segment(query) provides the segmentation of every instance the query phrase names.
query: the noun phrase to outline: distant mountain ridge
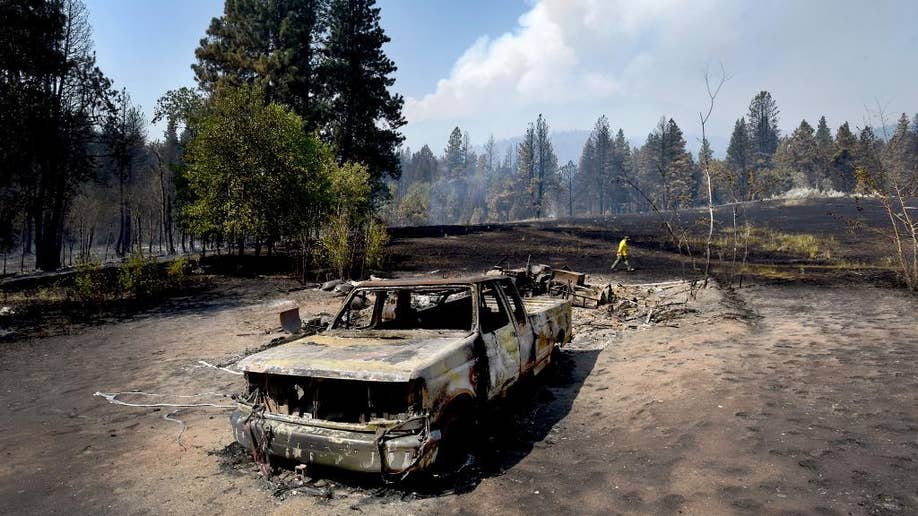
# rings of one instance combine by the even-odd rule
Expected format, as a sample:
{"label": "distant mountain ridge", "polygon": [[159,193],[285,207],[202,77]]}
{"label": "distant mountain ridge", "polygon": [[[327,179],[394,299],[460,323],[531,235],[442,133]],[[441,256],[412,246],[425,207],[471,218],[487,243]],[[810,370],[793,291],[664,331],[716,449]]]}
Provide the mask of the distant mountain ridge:
{"label": "distant mountain ridge", "polygon": [[[569,161],[578,162],[584,145],[591,132],[590,130],[574,129],[575,130],[551,131],[551,141],[560,164],[564,164]],[[515,149],[522,140],[522,135],[510,138],[496,140],[497,156],[502,160],[508,148]],[[712,135],[708,137],[716,157],[724,157],[730,138],[718,135]],[[687,133],[685,135],[687,149],[696,157],[700,146],[701,136]],[[639,147],[644,144],[647,134],[637,135],[630,135],[626,133],[626,137],[632,147]],[[477,145],[473,147],[476,153],[483,152],[483,145]]]}

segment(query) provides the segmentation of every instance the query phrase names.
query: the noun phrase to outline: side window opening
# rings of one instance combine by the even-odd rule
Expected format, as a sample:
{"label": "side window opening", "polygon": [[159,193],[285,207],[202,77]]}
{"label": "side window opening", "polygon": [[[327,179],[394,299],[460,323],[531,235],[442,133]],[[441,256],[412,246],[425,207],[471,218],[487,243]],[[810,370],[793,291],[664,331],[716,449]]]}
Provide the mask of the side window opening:
{"label": "side window opening", "polygon": [[490,333],[509,324],[509,317],[501,301],[498,293],[493,284],[483,284],[479,302],[479,316],[482,333]]}
{"label": "side window opening", "polygon": [[370,328],[373,324],[373,318],[377,302],[377,293],[373,291],[358,291],[351,300],[349,305],[342,315],[338,327],[352,329],[365,329]]}
{"label": "side window opening", "polygon": [[526,323],[526,312],[523,302],[518,293],[509,280],[502,280],[499,284],[510,304],[513,310],[514,317],[517,322],[522,323]]}

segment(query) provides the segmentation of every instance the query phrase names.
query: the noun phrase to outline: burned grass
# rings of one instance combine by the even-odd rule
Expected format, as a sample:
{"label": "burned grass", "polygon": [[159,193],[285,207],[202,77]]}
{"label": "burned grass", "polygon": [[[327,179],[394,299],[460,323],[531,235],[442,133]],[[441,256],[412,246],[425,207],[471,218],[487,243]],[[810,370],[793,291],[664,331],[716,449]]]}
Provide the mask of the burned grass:
{"label": "burned grass", "polygon": [[[707,226],[706,211],[688,210],[681,215],[685,238],[692,255],[677,248],[664,226],[665,217],[655,214],[629,214],[491,225],[393,229],[391,260],[393,266],[405,272],[439,274],[485,270],[503,259],[514,267],[527,262],[527,258],[559,268],[566,266],[592,275],[606,272],[614,259],[614,247],[622,236],[630,235],[631,263],[637,270],[633,277],[641,281],[700,278],[703,271]],[[892,252],[882,234],[888,222],[881,207],[870,201],[843,198],[800,201],[789,205],[774,201],[744,204],[739,209],[739,224],[734,231],[731,207],[720,207],[716,212],[715,237],[712,250],[712,272],[725,285],[760,281],[775,284],[861,284],[868,282],[883,286],[897,286],[901,283],[889,258]]]}
{"label": "burned grass", "polygon": [[139,316],[190,308],[200,303],[221,302],[217,287],[212,277],[203,276],[185,283],[181,287],[162,290],[155,295],[141,298],[116,296],[112,295],[100,300],[88,301],[75,298],[66,285],[55,284],[35,289],[3,293],[0,304],[9,307],[9,313],[0,316],[0,327],[4,330],[0,340],[18,340],[70,334],[96,325],[109,324]]}

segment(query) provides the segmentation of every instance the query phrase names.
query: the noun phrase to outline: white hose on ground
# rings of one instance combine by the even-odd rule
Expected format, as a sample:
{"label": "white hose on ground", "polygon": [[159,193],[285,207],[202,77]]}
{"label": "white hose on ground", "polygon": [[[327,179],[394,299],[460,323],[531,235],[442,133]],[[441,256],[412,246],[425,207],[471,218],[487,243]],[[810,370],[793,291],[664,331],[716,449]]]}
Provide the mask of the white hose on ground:
{"label": "white hose on ground", "polygon": [[177,438],[177,441],[184,451],[185,447],[181,440],[187,426],[184,421],[173,417],[181,410],[185,408],[195,408],[202,407],[224,409],[235,409],[236,407],[232,405],[222,405],[214,403],[188,403],[184,404],[168,403],[134,403],[123,401],[116,398],[120,395],[129,395],[159,397],[190,398],[199,398],[203,396],[217,396],[226,397],[225,394],[214,392],[208,392],[192,395],[179,395],[148,393],[141,391],[126,391],[111,393],[105,393],[96,391],[93,396],[103,397],[110,403],[123,406],[147,408],[169,407],[175,409],[164,414],[162,419],[180,424],[180,432]]}
{"label": "white hose on ground", "polygon": [[105,393],[96,391],[93,395],[105,398],[110,403],[126,406],[147,408],[162,407],[184,408],[203,407],[211,407],[225,409],[235,409],[235,405],[221,405],[213,403],[194,403],[186,404],[164,403],[149,403],[145,404],[126,402],[116,398],[121,395],[131,395],[161,397],[190,398],[198,398],[202,396],[212,395],[227,397],[225,394],[213,392],[204,393],[192,395],[179,395],[148,393],[140,391],[126,391],[111,393]]}
{"label": "white hose on ground", "polygon": [[203,360],[198,360],[198,363],[206,367],[220,370],[236,375],[243,375],[244,373],[239,371],[235,371],[224,367],[217,366]]}
{"label": "white hose on ground", "polygon": [[184,409],[178,408],[167,413],[163,415],[163,420],[171,421],[180,424],[180,431],[176,439],[177,442],[182,448],[184,451],[186,449],[181,439],[187,427],[184,421],[173,417],[172,416],[176,415],[179,411]]}

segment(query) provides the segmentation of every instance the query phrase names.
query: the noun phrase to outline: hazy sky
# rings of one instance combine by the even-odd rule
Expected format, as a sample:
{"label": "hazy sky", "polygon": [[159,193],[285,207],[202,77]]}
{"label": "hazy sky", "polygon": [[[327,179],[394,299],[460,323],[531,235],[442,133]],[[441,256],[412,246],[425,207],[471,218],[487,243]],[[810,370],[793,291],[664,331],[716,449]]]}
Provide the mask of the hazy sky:
{"label": "hazy sky", "polygon": [[[381,0],[383,25],[392,40],[386,51],[399,67],[395,89],[406,97],[407,143],[415,149],[426,142],[439,153],[453,125],[470,131],[474,143],[482,143],[491,132],[498,138],[520,135],[528,122],[542,112],[555,130],[588,129],[602,113],[634,139],[642,139],[662,115],[675,118],[688,134],[700,133],[697,113],[707,104],[703,76],[706,65],[717,72],[721,61],[730,75],[712,114],[711,133],[727,138],[736,118],[744,114],[752,96],[762,88],[771,91],[780,108],[782,129],[791,130],[803,117],[814,123],[824,113],[833,129],[844,120],[861,127],[878,100],[892,114],[918,111],[918,29],[918,1],[868,2],[862,0],[741,2],[737,0],[583,0],[487,1]],[[222,14],[222,0],[87,0],[94,29],[99,65],[151,115],[155,100],[166,90],[193,83],[193,52],[213,16]],[[151,137],[158,137],[160,128],[151,128]]]}

